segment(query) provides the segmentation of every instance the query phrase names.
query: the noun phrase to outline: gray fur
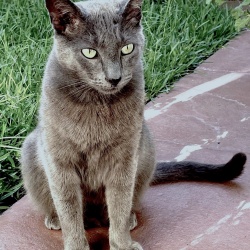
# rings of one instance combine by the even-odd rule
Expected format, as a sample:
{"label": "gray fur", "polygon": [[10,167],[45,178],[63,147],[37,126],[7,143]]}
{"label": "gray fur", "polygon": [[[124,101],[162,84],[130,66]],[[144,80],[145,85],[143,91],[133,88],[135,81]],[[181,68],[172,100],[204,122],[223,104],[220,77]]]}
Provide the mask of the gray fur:
{"label": "gray fur", "polygon": [[[62,228],[65,249],[70,250],[82,249],[87,250],[89,247],[85,237],[83,215],[88,203],[100,205],[107,203],[110,226],[110,249],[142,249],[139,244],[131,240],[129,230],[136,226],[135,210],[142,192],[148,185],[154,169],[154,151],[150,138],[143,120],[144,98],[144,85],[142,64],[141,59],[144,40],[139,20],[134,19],[123,21],[129,16],[124,15],[127,2],[95,1],[77,3],[77,8],[71,7],[67,1],[57,1],[59,5],[53,5],[55,1],[47,1],[47,8],[63,8],[58,13],[52,12],[51,19],[55,29],[54,45],[48,60],[43,79],[42,94],[37,128],[27,137],[23,145],[21,158],[23,179],[27,192],[33,201],[45,215],[45,225],[52,230]],[[81,53],[82,48],[93,48],[98,51],[99,55],[96,59],[87,59]],[[135,45],[134,51],[130,55],[121,56],[121,47],[131,43]],[[70,13],[71,22],[64,26],[58,23],[61,16]],[[117,86],[113,87],[106,79],[114,79],[122,77]],[[131,0],[133,4],[138,6],[139,1]]]}
{"label": "gray fur", "polygon": [[[54,45],[48,60],[44,75],[38,125],[34,131],[27,137],[23,145],[21,161],[24,184],[29,196],[45,216],[45,226],[50,229],[62,229],[64,240],[64,249],[69,250],[88,250],[89,246],[85,236],[84,228],[90,222],[98,225],[92,217],[92,212],[96,211],[103,226],[109,222],[109,237],[111,250],[139,250],[143,248],[131,239],[130,232],[137,224],[135,213],[138,207],[141,196],[151,181],[155,167],[154,146],[143,118],[144,102],[144,84],[142,58],[144,39],[140,23],[141,13],[141,0],[117,1],[94,1],[80,2],[75,5],[68,0],[47,0],[46,5],[49,11],[52,23],[55,30]],[[93,48],[99,53],[95,59],[86,59],[80,51],[85,48]],[[121,55],[121,47],[133,43],[135,48],[131,54],[125,56]],[[179,166],[177,175],[181,175],[181,167]],[[162,166],[159,173],[163,177]],[[156,175],[153,180],[157,182]],[[112,84],[115,79],[116,85]]]}

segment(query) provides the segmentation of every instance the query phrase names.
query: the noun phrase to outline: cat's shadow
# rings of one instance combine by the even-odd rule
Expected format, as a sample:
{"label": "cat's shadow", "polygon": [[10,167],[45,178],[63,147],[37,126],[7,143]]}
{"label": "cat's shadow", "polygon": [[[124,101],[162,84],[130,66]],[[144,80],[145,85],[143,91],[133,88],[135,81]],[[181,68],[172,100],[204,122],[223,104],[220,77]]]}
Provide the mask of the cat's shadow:
{"label": "cat's shadow", "polygon": [[90,247],[91,250],[109,250],[108,230],[108,228],[102,227],[101,227],[99,228],[95,228],[89,229],[85,232],[87,232],[87,236]]}

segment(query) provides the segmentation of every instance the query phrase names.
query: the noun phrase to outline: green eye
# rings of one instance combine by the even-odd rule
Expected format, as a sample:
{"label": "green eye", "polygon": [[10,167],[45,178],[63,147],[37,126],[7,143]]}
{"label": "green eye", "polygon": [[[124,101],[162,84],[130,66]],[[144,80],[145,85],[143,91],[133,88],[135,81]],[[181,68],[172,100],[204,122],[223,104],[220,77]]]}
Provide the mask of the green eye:
{"label": "green eye", "polygon": [[91,59],[95,58],[97,55],[97,51],[93,49],[88,49],[90,48],[86,49],[82,49],[82,53],[86,58]]}
{"label": "green eye", "polygon": [[134,45],[133,44],[129,44],[125,46],[120,50],[122,51],[122,55],[127,55],[131,53],[132,53],[133,49],[134,49]]}

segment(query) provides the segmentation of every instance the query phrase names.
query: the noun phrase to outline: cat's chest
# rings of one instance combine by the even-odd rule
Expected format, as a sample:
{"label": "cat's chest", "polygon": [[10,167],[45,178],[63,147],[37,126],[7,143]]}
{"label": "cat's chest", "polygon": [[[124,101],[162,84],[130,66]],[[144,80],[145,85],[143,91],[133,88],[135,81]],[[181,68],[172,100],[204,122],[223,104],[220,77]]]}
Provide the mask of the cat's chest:
{"label": "cat's chest", "polygon": [[137,103],[138,104],[131,105],[131,103],[120,103],[113,105],[98,105],[94,104],[90,105],[75,106],[65,105],[67,106],[60,105],[48,111],[49,115],[49,120],[53,122],[53,126],[57,131],[58,135],[65,139],[67,139],[71,141],[84,151],[91,147],[98,145],[106,145],[111,143],[115,140],[123,140],[132,136],[141,128],[143,107]]}

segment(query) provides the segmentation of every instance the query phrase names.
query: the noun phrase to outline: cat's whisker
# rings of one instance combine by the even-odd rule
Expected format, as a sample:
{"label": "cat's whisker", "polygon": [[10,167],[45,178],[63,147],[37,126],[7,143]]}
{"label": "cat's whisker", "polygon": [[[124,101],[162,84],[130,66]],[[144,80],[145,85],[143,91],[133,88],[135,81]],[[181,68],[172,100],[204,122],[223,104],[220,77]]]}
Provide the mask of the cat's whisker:
{"label": "cat's whisker", "polygon": [[74,86],[78,86],[77,85],[82,83],[79,82],[75,82],[73,83],[59,87],[59,90],[72,87]]}
{"label": "cat's whisker", "polygon": [[84,93],[86,90],[91,89],[87,86],[79,86],[79,87],[74,89],[70,89],[69,93],[65,96],[67,97],[71,96],[75,97],[73,96],[77,97],[79,93],[80,94]]}

